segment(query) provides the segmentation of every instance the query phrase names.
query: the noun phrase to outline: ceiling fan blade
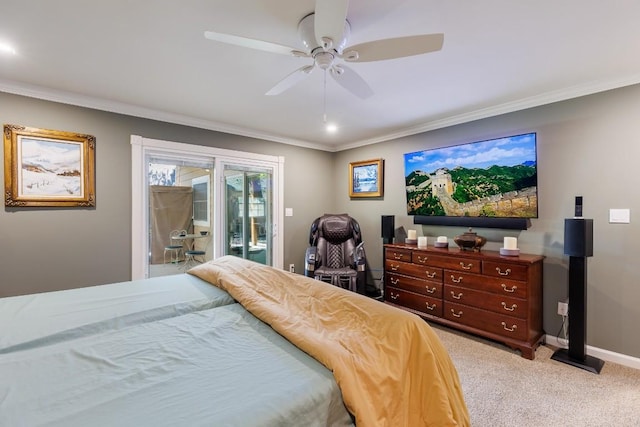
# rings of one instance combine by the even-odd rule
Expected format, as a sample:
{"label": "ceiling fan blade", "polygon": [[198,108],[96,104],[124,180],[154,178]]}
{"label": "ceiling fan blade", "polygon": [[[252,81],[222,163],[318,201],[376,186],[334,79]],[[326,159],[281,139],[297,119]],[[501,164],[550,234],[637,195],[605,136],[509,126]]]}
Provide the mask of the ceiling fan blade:
{"label": "ceiling fan blade", "polygon": [[[441,50],[443,45],[444,38],[444,34],[440,33],[436,33],[378,40],[364,43],[345,48],[342,55],[345,60],[351,62],[366,62],[393,59],[410,56],[423,54]],[[357,51],[357,56],[352,53]]]}
{"label": "ceiling fan blade", "polygon": [[348,5],[348,0],[316,0],[314,19],[314,29],[316,40],[319,46],[327,47],[323,38],[330,38],[335,46],[342,40],[346,21]]}
{"label": "ceiling fan blade", "polygon": [[277,44],[265,41],[227,34],[210,31],[205,31],[204,35],[207,39],[233,45],[274,53],[287,55],[304,56],[309,56],[305,53],[301,52],[297,49],[287,46]]}
{"label": "ceiling fan blade", "polygon": [[288,75],[283,79],[279,82],[265,94],[270,96],[279,94],[287,90],[303,80],[313,71],[315,65],[307,65],[296,70]]}
{"label": "ceiling fan blade", "polygon": [[366,99],[373,95],[373,91],[363,78],[351,69],[343,65],[335,65],[331,70],[331,74],[335,81],[350,92],[362,99]]}

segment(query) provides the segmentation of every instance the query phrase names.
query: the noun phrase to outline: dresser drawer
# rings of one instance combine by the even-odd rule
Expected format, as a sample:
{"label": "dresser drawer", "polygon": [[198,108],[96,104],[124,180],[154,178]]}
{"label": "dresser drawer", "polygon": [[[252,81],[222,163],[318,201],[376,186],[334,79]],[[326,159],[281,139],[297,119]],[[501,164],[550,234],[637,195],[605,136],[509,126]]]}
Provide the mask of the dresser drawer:
{"label": "dresser drawer", "polygon": [[505,296],[520,298],[527,298],[527,282],[506,279],[466,273],[458,271],[448,270],[444,270],[443,275],[443,282],[450,285],[464,287],[477,290],[499,294]]}
{"label": "dresser drawer", "polygon": [[444,304],[444,317],[449,320],[469,326],[518,340],[526,340],[528,335],[527,324],[525,320],[480,309],[445,301]]}
{"label": "dresser drawer", "polygon": [[398,261],[411,262],[412,255],[412,251],[409,249],[385,248],[385,259]]}
{"label": "dresser drawer", "polygon": [[483,274],[493,276],[517,280],[527,281],[528,265],[512,264],[504,262],[494,261],[482,261],[482,270]]}
{"label": "dresser drawer", "polygon": [[442,317],[442,299],[434,298],[395,288],[391,287],[385,287],[385,300],[389,302],[419,311],[433,316]]}
{"label": "dresser drawer", "polygon": [[[396,274],[387,273],[385,276],[385,286],[388,286],[406,290],[422,294],[436,298],[442,298],[442,283]],[[439,280],[443,279],[440,271]]]}
{"label": "dresser drawer", "polygon": [[385,266],[388,271],[415,277],[421,279],[442,283],[443,279],[443,270],[440,268],[430,266],[426,266],[396,261],[386,260]]}
{"label": "dresser drawer", "polygon": [[444,285],[444,299],[452,302],[480,308],[501,314],[505,314],[523,319],[527,319],[528,307],[526,300],[522,299],[509,297],[451,285]]}
{"label": "dresser drawer", "polygon": [[414,251],[412,259],[412,262],[418,264],[450,269],[454,269],[464,271],[477,273],[481,273],[481,261],[471,259],[459,258],[455,258],[436,255],[432,255],[428,252]]}

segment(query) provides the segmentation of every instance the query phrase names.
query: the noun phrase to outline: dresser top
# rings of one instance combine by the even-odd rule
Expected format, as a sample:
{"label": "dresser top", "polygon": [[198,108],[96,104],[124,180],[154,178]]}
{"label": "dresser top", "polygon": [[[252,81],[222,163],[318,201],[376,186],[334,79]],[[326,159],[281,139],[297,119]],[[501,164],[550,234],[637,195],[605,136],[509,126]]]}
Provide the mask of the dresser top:
{"label": "dresser top", "polygon": [[483,250],[477,251],[463,250],[456,246],[451,246],[444,248],[437,248],[433,246],[422,247],[418,248],[417,244],[396,243],[392,244],[384,244],[384,248],[392,248],[410,250],[422,252],[427,252],[433,254],[438,254],[483,260],[492,260],[508,262],[523,263],[534,263],[542,261],[545,257],[542,255],[527,254],[521,253],[516,256],[511,256],[501,255],[499,251]]}

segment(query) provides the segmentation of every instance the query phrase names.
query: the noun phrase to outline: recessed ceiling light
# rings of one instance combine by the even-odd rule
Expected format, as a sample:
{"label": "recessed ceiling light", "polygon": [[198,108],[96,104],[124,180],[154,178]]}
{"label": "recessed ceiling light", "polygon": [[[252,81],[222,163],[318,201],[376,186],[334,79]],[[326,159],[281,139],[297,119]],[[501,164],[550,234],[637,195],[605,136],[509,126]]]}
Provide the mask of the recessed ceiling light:
{"label": "recessed ceiling light", "polygon": [[337,127],[335,124],[329,123],[326,126],[326,131],[329,133],[334,133],[337,131]]}
{"label": "recessed ceiling light", "polygon": [[16,54],[16,52],[14,48],[10,45],[8,43],[0,42],[0,53],[12,54]]}

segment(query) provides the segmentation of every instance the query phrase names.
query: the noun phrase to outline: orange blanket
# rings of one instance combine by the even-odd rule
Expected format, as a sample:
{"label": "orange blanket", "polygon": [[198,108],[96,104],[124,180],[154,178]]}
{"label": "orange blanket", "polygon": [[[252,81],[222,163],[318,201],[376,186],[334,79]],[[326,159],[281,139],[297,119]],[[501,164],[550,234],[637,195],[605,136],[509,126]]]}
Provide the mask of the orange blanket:
{"label": "orange blanket", "polygon": [[444,347],[429,325],[417,316],[374,300],[316,280],[231,256],[226,256],[193,268],[188,272],[225,290],[249,311],[297,346],[331,370],[342,392],[346,407],[354,416],[359,427],[469,426],[470,422],[456,370]]}

